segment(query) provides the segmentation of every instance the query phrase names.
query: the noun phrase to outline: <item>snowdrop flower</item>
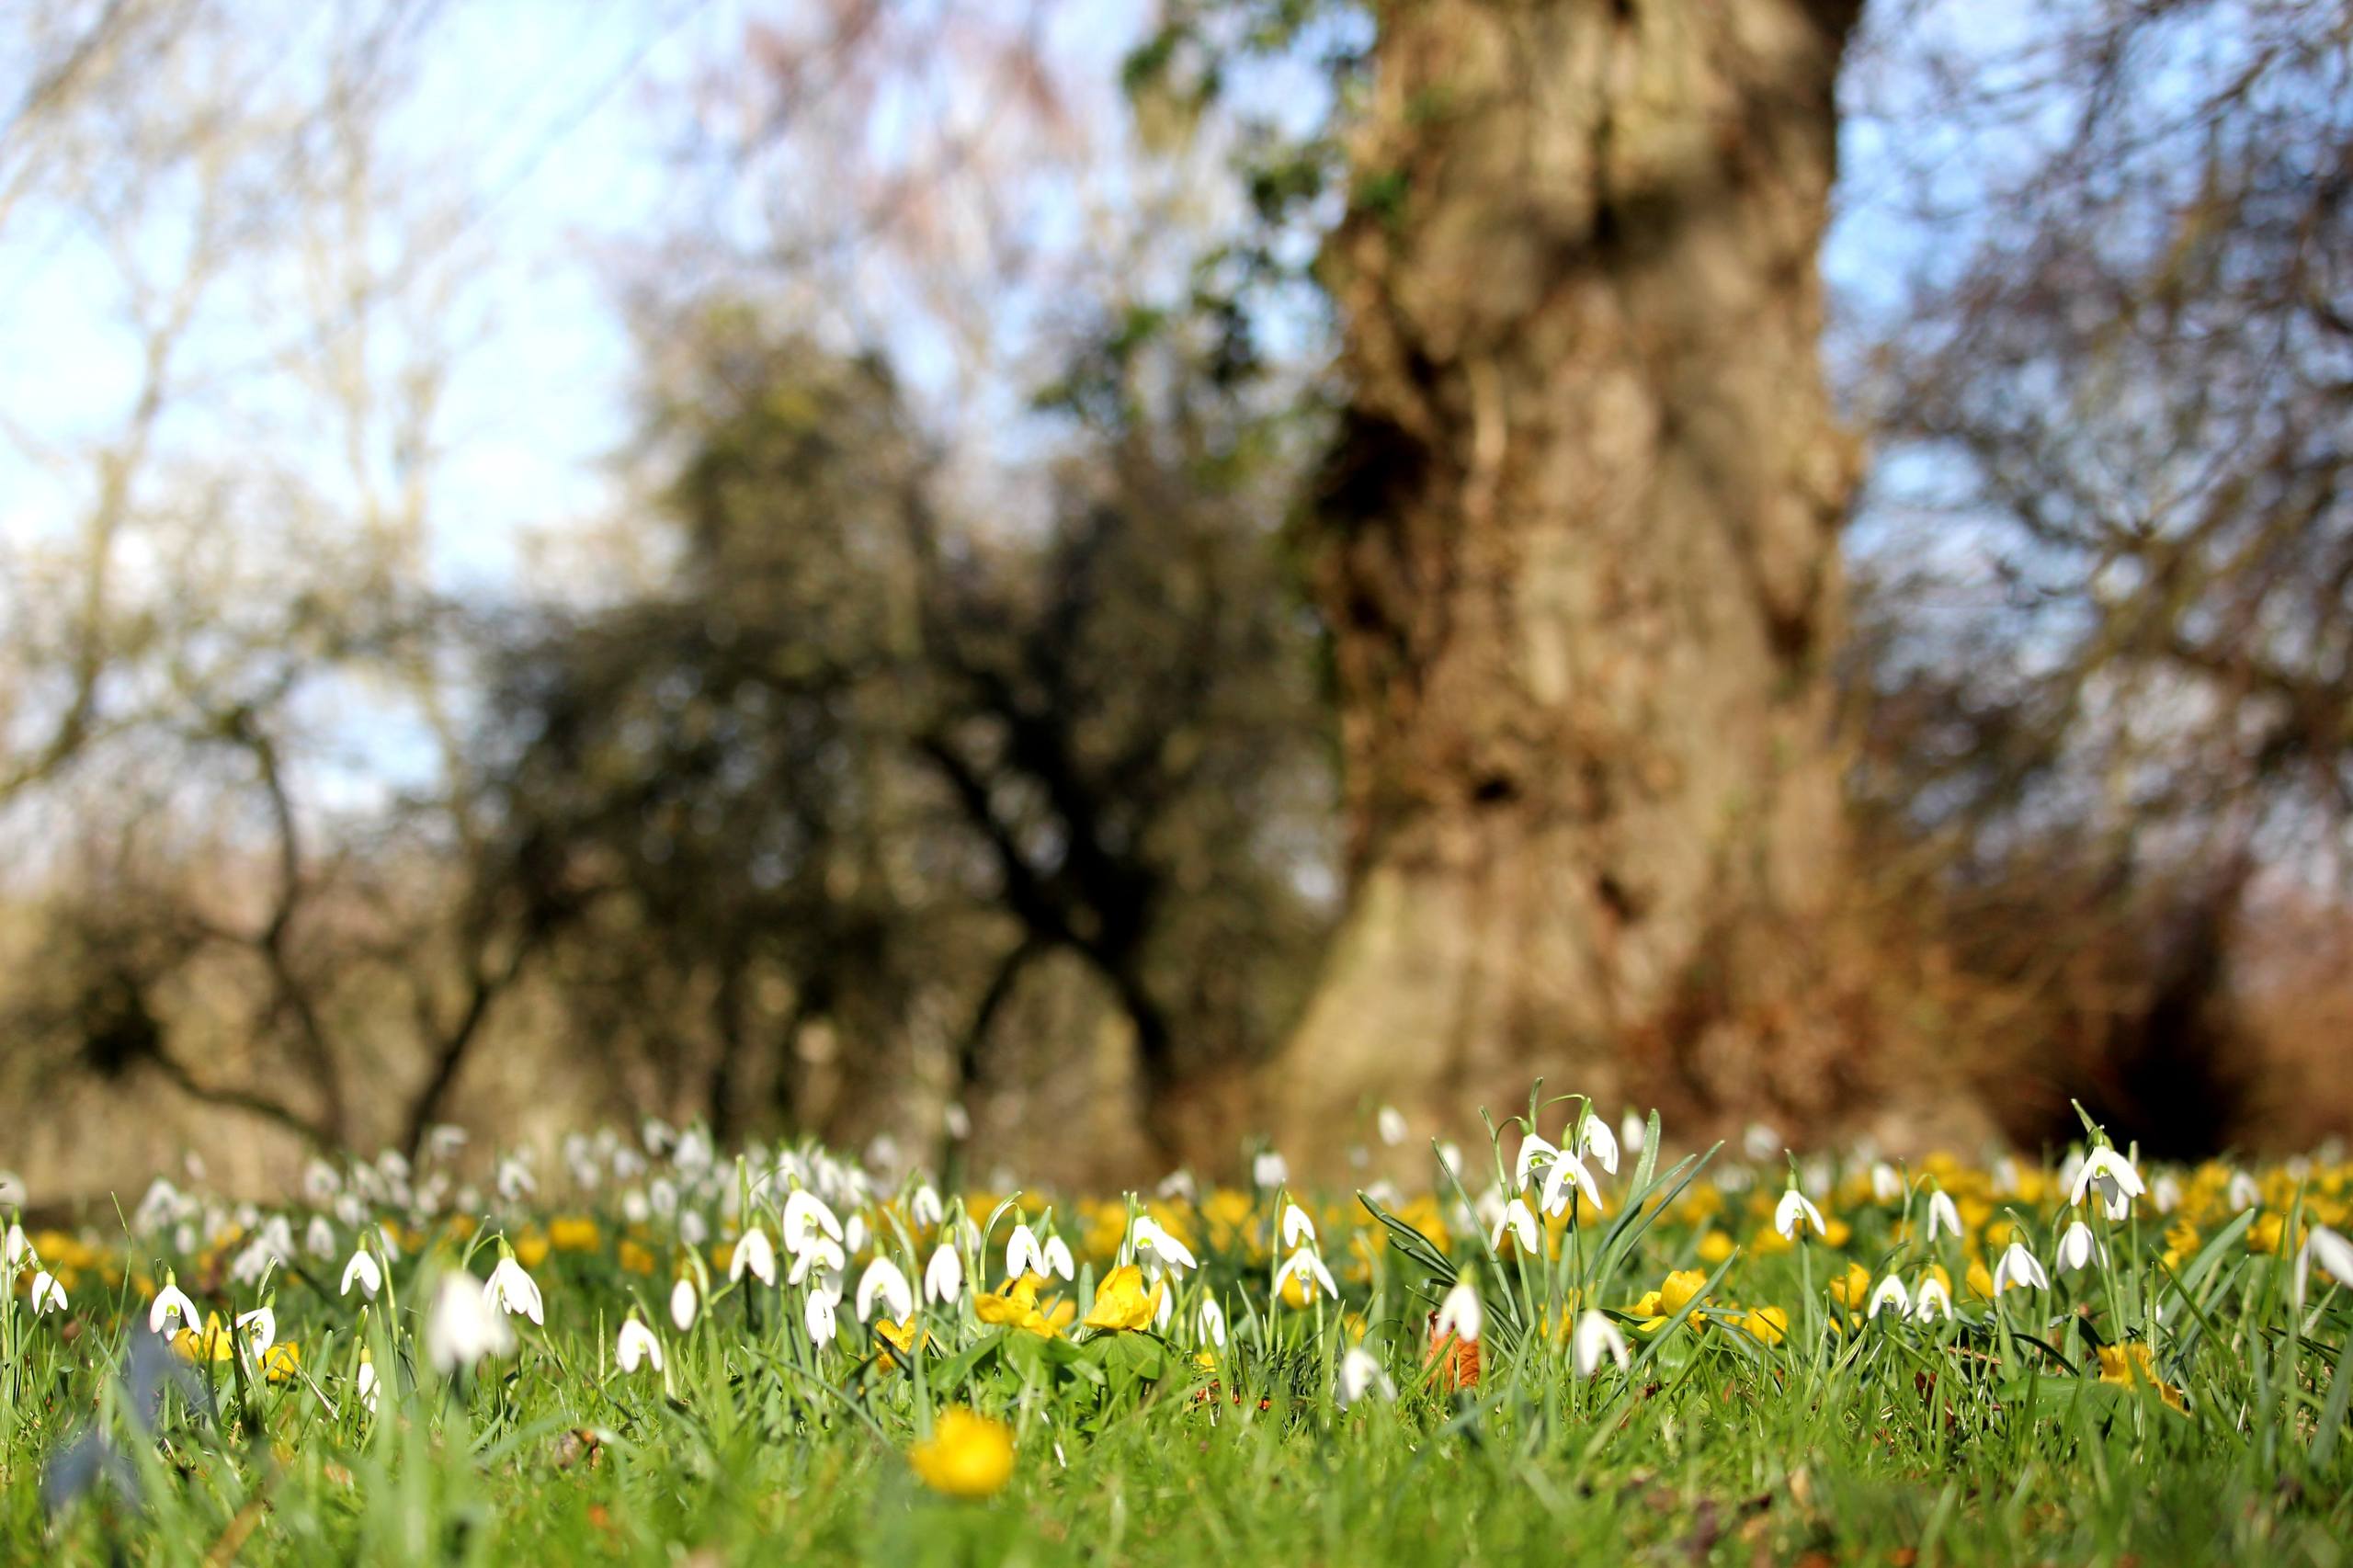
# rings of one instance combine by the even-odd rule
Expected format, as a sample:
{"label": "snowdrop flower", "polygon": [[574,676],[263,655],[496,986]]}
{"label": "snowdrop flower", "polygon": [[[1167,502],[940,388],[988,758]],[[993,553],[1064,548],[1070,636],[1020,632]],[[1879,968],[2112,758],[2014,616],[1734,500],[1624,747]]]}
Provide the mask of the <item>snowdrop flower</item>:
{"label": "snowdrop flower", "polygon": [[832,1292],[822,1289],[810,1292],[804,1307],[804,1326],[813,1344],[821,1350],[832,1343],[837,1334],[836,1301]]}
{"label": "snowdrop flower", "polygon": [[0,1169],[0,1207],[21,1208],[28,1201],[28,1189],[21,1177],[13,1171]]}
{"label": "snowdrop flower", "polygon": [[889,1316],[894,1321],[904,1322],[912,1316],[915,1309],[914,1292],[903,1270],[889,1258],[878,1256],[868,1266],[861,1276],[856,1296],[856,1314],[861,1324],[869,1320],[875,1297],[881,1296],[889,1309]]}
{"label": "snowdrop flower", "polygon": [[237,1316],[233,1323],[233,1328],[241,1333],[250,1352],[257,1358],[265,1353],[275,1344],[276,1329],[274,1312],[269,1307],[264,1306]]}
{"label": "snowdrop flower", "polygon": [[1155,1189],[1157,1196],[1168,1199],[1193,1202],[1197,1196],[1197,1185],[1190,1172],[1182,1168],[1165,1176]]}
{"label": "snowdrop flower", "polygon": [[0,1239],[0,1288],[11,1284],[27,1260],[34,1256],[30,1244],[20,1224],[13,1221],[7,1227],[4,1239]]}
{"label": "snowdrop flower", "polygon": [[1461,1278],[1454,1285],[1442,1301],[1433,1326],[1433,1338],[1441,1341],[1451,1335],[1465,1343],[1477,1343],[1484,1324],[1483,1311],[1476,1293],[1467,1278]]}
{"label": "snowdrop flower", "polygon": [[1586,1153],[1591,1154],[1608,1174],[1616,1175],[1620,1165],[1620,1146],[1616,1137],[1588,1103],[1577,1126],[1575,1142]]}
{"label": "snowdrop flower", "polygon": [[1017,1224],[1007,1246],[1006,1267],[1006,1275],[1017,1280],[1030,1273],[1044,1275],[1047,1271],[1043,1250],[1034,1232],[1027,1222]]}
{"label": "snowdrop flower", "polygon": [[842,1244],[821,1233],[809,1238],[803,1248],[796,1256],[788,1276],[788,1283],[798,1286],[813,1272],[841,1273],[847,1267],[847,1254]]}
{"label": "snowdrop flower", "polygon": [[730,1256],[729,1277],[731,1283],[742,1281],[747,1272],[764,1285],[774,1287],[777,1279],[777,1264],[774,1247],[763,1230],[755,1225],[739,1237]]}
{"label": "snowdrop flower", "polygon": [[1992,1168],[1992,1186],[1996,1196],[2012,1197],[2018,1192],[2021,1181],[2020,1171],[2016,1159],[2006,1154],[1996,1159]]}
{"label": "snowdrop flower", "polygon": [[2153,1205],[2160,1215],[2169,1215],[2180,1206],[2183,1195],[2179,1180],[2170,1173],[2162,1173],[2152,1185],[2151,1195]]}
{"label": "snowdrop flower", "polygon": [[2325,1225],[2313,1224],[2299,1252],[2290,1299],[2297,1311],[2302,1310],[2309,1271],[2314,1262],[2342,1285],[2353,1289],[2353,1242]]}
{"label": "snowdrop flower", "polygon": [[794,1189],[787,1199],[782,1217],[784,1244],[788,1251],[798,1254],[805,1251],[818,1236],[822,1235],[838,1244],[845,1239],[845,1230],[834,1209],[812,1190],[803,1187]]}
{"label": "snowdrop flower", "polygon": [[640,1142],[648,1153],[656,1156],[664,1154],[676,1142],[676,1133],[665,1121],[657,1117],[648,1116],[641,1122]]}
{"label": "snowdrop flower", "polygon": [[1180,1272],[1198,1267],[1198,1261],[1189,1248],[1148,1215],[1139,1215],[1131,1234],[1133,1247],[1147,1262]]}
{"label": "snowdrop flower", "polygon": [[1756,1122],[1749,1125],[1743,1134],[1743,1147],[1745,1154],[1750,1161],[1760,1163],[1770,1159],[1785,1147],[1779,1132],[1768,1124]]}
{"label": "snowdrop flower", "polygon": [[1270,1149],[1258,1153],[1253,1161],[1253,1180],[1260,1188],[1274,1188],[1288,1183],[1290,1174],[1287,1164],[1281,1154]]}
{"label": "snowdrop flower", "polygon": [[681,1276],[675,1283],[669,1299],[669,1313],[675,1328],[683,1335],[691,1329],[699,1312],[699,1296],[692,1279]]}
{"label": "snowdrop flower", "polygon": [[1912,1314],[1916,1321],[1926,1322],[1939,1314],[1949,1322],[1954,1314],[1949,1288],[1942,1279],[1932,1273],[1922,1280],[1915,1295]]}
{"label": "snowdrop flower", "polygon": [[863,1216],[853,1212],[846,1221],[843,1243],[845,1248],[850,1255],[863,1250],[867,1243],[869,1233]]}
{"label": "snowdrop flower", "polygon": [[676,1186],[665,1176],[655,1176],[648,1185],[649,1200],[654,1214],[666,1221],[673,1220],[680,1205]]}
{"label": "snowdrop flower", "polygon": [[1529,1185],[1532,1175],[1554,1161],[1562,1151],[1540,1135],[1531,1132],[1522,1139],[1517,1156],[1513,1184],[1515,1188],[1524,1188]]}
{"label": "snowdrop flower", "polygon": [[1506,1230],[1511,1233],[1519,1250],[1524,1254],[1536,1253],[1540,1247],[1540,1229],[1534,1214],[1521,1198],[1514,1197],[1491,1234],[1490,1248],[1500,1248]]}
{"label": "snowdrop flower", "polygon": [[2120,1200],[2128,1202],[2143,1195],[2146,1189],[2142,1177],[2123,1153],[2110,1145],[2103,1144],[2090,1151],[2075,1176],[2070,1190],[2070,1206],[2081,1206],[2094,1191],[2112,1210]]}
{"label": "snowdrop flower", "polygon": [[1561,1153],[1553,1159],[1546,1175],[1540,1200],[1545,1214],[1556,1214],[1567,1209],[1572,1184],[1587,1206],[1597,1211],[1602,1205],[1597,1187],[1589,1170],[1579,1157],[1572,1153]]}
{"label": "snowdrop flower", "polygon": [[1645,1148],[1647,1138],[1647,1123],[1630,1108],[1622,1118],[1620,1130],[1620,1142],[1626,1150],[1639,1153]]}
{"label": "snowdrop flower", "polygon": [[714,1152],[710,1137],[700,1127],[689,1127],[679,1138],[671,1155],[673,1165],[681,1171],[697,1174],[709,1170],[713,1163]]}
{"label": "snowdrop flower", "polygon": [[176,1285],[175,1277],[167,1277],[167,1283],[158,1293],[151,1306],[148,1317],[149,1332],[157,1335],[166,1335],[181,1328],[196,1326],[199,1320],[195,1304]]}
{"label": "snowdrop flower", "polygon": [[1274,1278],[1272,1288],[1274,1293],[1279,1295],[1295,1278],[1300,1284],[1303,1294],[1312,1298],[1317,1286],[1333,1299],[1337,1300],[1338,1294],[1335,1281],[1319,1256],[1311,1249],[1302,1247],[1296,1251],[1281,1265]]}
{"label": "snowdrop flower", "polygon": [[967,1108],[960,1103],[951,1102],[942,1108],[942,1127],[951,1140],[961,1142],[969,1138],[972,1131],[972,1121]]}
{"label": "snowdrop flower", "polygon": [[1628,1367],[1630,1359],[1628,1346],[1617,1325],[1605,1313],[1588,1309],[1579,1316],[1573,1336],[1573,1359],[1578,1376],[1590,1379],[1597,1370],[1605,1353],[1622,1369]]}
{"label": "snowdrop flower", "polygon": [[1376,1115],[1376,1131],[1384,1145],[1394,1147],[1402,1144],[1410,1133],[1406,1118],[1393,1106],[1382,1105]]}
{"label": "snowdrop flower", "polygon": [[699,1250],[708,1239],[710,1233],[708,1221],[699,1210],[690,1207],[682,1209],[677,1217],[677,1229],[680,1241],[688,1247]]}
{"label": "snowdrop flower", "polygon": [[2055,1259],[2063,1274],[2075,1274],[2096,1261],[2105,1262],[2104,1254],[2087,1225],[2079,1220],[2071,1224],[2063,1234],[2056,1249]]}
{"label": "snowdrop flower", "polygon": [[1450,1142],[1442,1142],[1436,1148],[1436,1155],[1445,1172],[1459,1180],[1461,1173],[1461,1156],[1459,1145]]}
{"label": "snowdrop flower", "polygon": [[2022,1244],[2013,1241],[1999,1260],[1994,1271],[1992,1282],[1995,1295],[1998,1295],[2012,1288],[2048,1289],[2050,1284],[2047,1273]]}
{"label": "snowdrop flower", "polygon": [[1221,1349],[1226,1345],[1227,1335],[1225,1317],[1215,1297],[1204,1294],[1197,1313],[1197,1325],[1199,1336]]}
{"label": "snowdrop flower", "polygon": [[616,1363],[623,1374],[633,1374],[642,1364],[649,1363],[655,1371],[665,1370],[664,1355],[657,1338],[646,1324],[634,1316],[625,1322],[619,1332],[616,1346]]}
{"label": "snowdrop flower", "polygon": [[543,1303],[540,1289],[512,1255],[503,1256],[482,1290],[484,1304],[502,1310],[508,1314],[525,1316],[536,1325],[544,1326]]}
{"label": "snowdrop flower", "polygon": [[496,1169],[495,1188],[501,1199],[511,1204],[536,1193],[536,1182],[528,1166],[519,1157],[510,1156],[500,1162]]}
{"label": "snowdrop flower", "polygon": [[2256,1207],[2261,1200],[2260,1187],[2246,1172],[2239,1171],[2234,1173],[2227,1189],[2227,1200],[2234,1212]]}
{"label": "snowdrop flower", "polygon": [[1882,1161],[1873,1165],[1869,1174],[1874,1200],[1882,1205],[1893,1205],[1901,1199],[1904,1190],[1903,1179],[1893,1166]]}
{"label": "snowdrop flower", "polygon": [[348,1297],[356,1283],[366,1298],[372,1299],[381,1291],[382,1281],[381,1268],[375,1257],[362,1245],[355,1248],[342,1273],[338,1294]]}
{"label": "snowdrop flower", "polygon": [[1047,1238],[1042,1248],[1041,1258],[1045,1267],[1040,1272],[1052,1276],[1058,1276],[1066,1281],[1074,1280],[1075,1273],[1074,1260],[1067,1244],[1058,1234]]}
{"label": "snowdrop flower", "polygon": [[477,1364],[484,1356],[510,1354],[516,1346],[515,1336],[504,1315],[494,1310],[485,1298],[484,1287],[461,1268],[443,1276],[427,1315],[426,1339],[428,1361],[445,1374]]}
{"label": "snowdrop flower", "polygon": [[1929,1198],[1927,1228],[1929,1244],[1933,1244],[1942,1233],[1949,1232],[1959,1237],[1963,1229],[1957,1208],[1949,1195],[1939,1189]]}
{"label": "snowdrop flower", "polygon": [[1810,1224],[1816,1234],[1826,1234],[1826,1226],[1819,1209],[1793,1184],[1785,1192],[1776,1207],[1774,1217],[1775,1230],[1785,1238],[1795,1240],[1804,1225]]}
{"label": "snowdrop flower", "polygon": [[917,1187],[910,1200],[909,1212],[912,1221],[918,1226],[937,1226],[944,1218],[944,1209],[939,1194],[926,1182]]}
{"label": "snowdrop flower", "polygon": [[1302,1238],[1311,1244],[1318,1240],[1317,1232],[1312,1219],[1305,1210],[1294,1202],[1287,1202],[1280,1221],[1281,1244],[1286,1247],[1296,1247]]}
{"label": "snowdrop flower", "polygon": [[1882,1310],[1892,1307],[1899,1318],[1911,1315],[1912,1301],[1900,1278],[1892,1273],[1882,1278],[1870,1296],[1866,1314],[1867,1319],[1875,1319]]}
{"label": "snowdrop flower", "polygon": [[30,1291],[30,1306],[35,1317],[67,1311],[69,1304],[67,1291],[45,1267],[36,1274]]}
{"label": "snowdrop flower", "polygon": [[925,1270],[924,1282],[925,1294],[928,1300],[943,1304],[952,1303],[961,1297],[963,1282],[963,1270],[960,1254],[952,1244],[943,1242],[935,1250]]}
{"label": "snowdrop flower", "polygon": [[371,1360],[362,1360],[357,1381],[357,1392],[360,1403],[365,1409],[372,1414],[378,1409],[379,1380]]}
{"label": "snowdrop flower", "polygon": [[303,1247],[312,1256],[324,1259],[331,1256],[336,1245],[333,1229],[323,1216],[313,1216],[306,1229]]}
{"label": "snowdrop flower", "polygon": [[1336,1374],[1335,1395],[1336,1405],[1344,1412],[1370,1392],[1383,1400],[1394,1399],[1394,1386],[1376,1358],[1360,1346],[1350,1347],[1342,1359]]}

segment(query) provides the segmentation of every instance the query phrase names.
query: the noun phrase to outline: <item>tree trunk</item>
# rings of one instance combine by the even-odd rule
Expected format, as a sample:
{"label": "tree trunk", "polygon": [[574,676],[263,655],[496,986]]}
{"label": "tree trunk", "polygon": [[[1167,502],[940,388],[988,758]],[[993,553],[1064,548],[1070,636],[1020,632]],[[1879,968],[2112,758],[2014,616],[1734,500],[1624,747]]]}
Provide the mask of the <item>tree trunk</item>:
{"label": "tree trunk", "polygon": [[1833,415],[1817,354],[1824,312],[1816,261],[1836,164],[1835,77],[1859,0],[1401,0],[1381,9],[1372,97],[1354,144],[1352,202],[1322,262],[1344,322],[1351,399],[1318,503],[1314,586],[1333,635],[1347,778],[1352,901],[1316,996],[1272,1075],[1278,1126],[1296,1153],[1327,1160],[1381,1101],[1459,1119],[1481,1103],[1507,1115],[1540,1073],[1548,1092],[1628,1096],[1719,1121],[1754,1113],[1816,1128],[1864,1094],[1868,1046],[1828,953],[1847,863],[1830,663],[1843,632],[1838,538],[1859,454]]}

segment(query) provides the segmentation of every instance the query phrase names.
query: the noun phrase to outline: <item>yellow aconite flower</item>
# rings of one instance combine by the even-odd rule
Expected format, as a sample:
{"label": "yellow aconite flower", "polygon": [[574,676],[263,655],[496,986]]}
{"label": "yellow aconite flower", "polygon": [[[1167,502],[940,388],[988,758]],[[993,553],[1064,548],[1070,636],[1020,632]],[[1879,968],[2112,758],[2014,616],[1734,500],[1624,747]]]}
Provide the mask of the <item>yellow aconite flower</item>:
{"label": "yellow aconite flower", "polygon": [[2187,1414],[2181,1389],[2163,1381],[2155,1373],[2152,1348],[2143,1342],[2100,1346],[2097,1350],[2101,1382],[2129,1387],[2140,1382],[2156,1389],[2166,1405]]}
{"label": "yellow aconite flower", "polygon": [[512,1244],[516,1258],[526,1271],[536,1269],[543,1263],[551,1249],[549,1236],[536,1226],[526,1226],[515,1238]]}
{"label": "yellow aconite flower", "polygon": [[1844,1246],[1852,1237],[1852,1228],[1850,1224],[1834,1215],[1826,1217],[1821,1239],[1824,1245],[1834,1248]]}
{"label": "yellow aconite flower", "polygon": [[2258,1215],[2250,1226],[2245,1236],[2246,1246],[2252,1254],[2279,1255],[2284,1250],[2291,1252],[2303,1242],[2301,1233],[2292,1240],[2290,1244],[2283,1249],[2282,1239],[2286,1225],[2284,1214],[2265,1212]]}
{"label": "yellow aconite flower", "polygon": [[1829,1283],[1827,1290],[1832,1298],[1841,1305],[1852,1309],[1860,1309],[1868,1300],[1872,1287],[1872,1279],[1869,1270],[1859,1264],[1849,1263],[1846,1271]]}
{"label": "yellow aconite flower", "polygon": [[1057,1301],[1042,1311],[1037,1306],[1037,1293],[1041,1281],[1037,1275],[1026,1274],[1020,1279],[1010,1282],[996,1293],[980,1293],[975,1300],[976,1312],[983,1323],[1017,1326],[1043,1337],[1055,1337],[1075,1313],[1073,1303]]}
{"label": "yellow aconite flower", "polygon": [[1972,1260],[1965,1277],[1968,1290],[1981,1299],[1991,1301],[1995,1294],[1991,1273],[1982,1260]]}
{"label": "yellow aconite flower", "polygon": [[1151,1328],[1166,1288],[1165,1281],[1154,1282],[1147,1291],[1140,1267],[1131,1264],[1112,1270],[1098,1285],[1093,1303],[1085,1321],[1086,1326],[1101,1330],[1134,1331]]}
{"label": "yellow aconite flower", "polygon": [[618,1259],[620,1267],[625,1272],[643,1276],[651,1276],[658,1264],[655,1256],[649,1248],[635,1241],[624,1238],[618,1248]]}
{"label": "yellow aconite flower", "polygon": [[597,1222],[592,1218],[577,1216],[560,1216],[550,1220],[548,1226],[548,1240],[553,1250],[561,1252],[581,1252],[596,1250],[600,1244],[601,1235]]}
{"label": "yellow aconite flower", "polygon": [[2197,1252],[2201,1237],[2196,1226],[2185,1220],[2176,1222],[2165,1232],[2166,1249],[2164,1255],[2164,1262],[2168,1269],[2177,1271]]}
{"label": "yellow aconite flower", "polygon": [[1654,1333],[1698,1296],[1706,1284],[1707,1276],[1699,1270],[1678,1270],[1669,1274],[1659,1288],[1647,1292],[1630,1309],[1632,1315],[1644,1320],[1638,1326],[1642,1333]]}
{"label": "yellow aconite flower", "polygon": [[1711,1230],[1700,1240],[1698,1245],[1698,1255],[1700,1260],[1711,1266],[1722,1264],[1732,1256],[1735,1245],[1729,1234],[1720,1230]]}
{"label": "yellow aconite flower", "polygon": [[1742,1326],[1768,1346],[1779,1346],[1785,1339],[1790,1319],[1787,1312],[1779,1307],[1767,1305],[1750,1310],[1742,1320]]}
{"label": "yellow aconite flower", "polygon": [[964,1409],[950,1409],[939,1415],[929,1437],[915,1444],[907,1455],[912,1468],[926,1486],[948,1495],[969,1499],[986,1498],[1001,1489],[1011,1477],[1014,1462],[1013,1433],[1009,1426]]}
{"label": "yellow aconite flower", "polygon": [[[927,1333],[919,1333],[915,1318],[910,1318],[902,1324],[886,1318],[878,1318],[874,1327],[878,1335],[901,1355],[911,1355],[930,1339]],[[885,1368],[894,1368],[898,1363],[891,1350],[885,1350],[879,1356],[878,1364]]]}
{"label": "yellow aconite flower", "polygon": [[217,1312],[209,1312],[202,1331],[183,1327],[173,1335],[172,1346],[185,1358],[192,1362],[221,1361],[231,1359],[233,1355],[232,1334],[222,1324]]}

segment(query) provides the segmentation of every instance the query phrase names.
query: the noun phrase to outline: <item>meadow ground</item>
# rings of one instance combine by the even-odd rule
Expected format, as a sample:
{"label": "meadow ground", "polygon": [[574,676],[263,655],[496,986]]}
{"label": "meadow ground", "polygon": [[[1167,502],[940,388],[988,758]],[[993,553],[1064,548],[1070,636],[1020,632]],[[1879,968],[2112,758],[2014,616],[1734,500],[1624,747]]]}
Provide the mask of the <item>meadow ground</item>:
{"label": "meadow ground", "polygon": [[887,1148],[854,1159],[812,1146],[721,1152],[697,1131],[575,1140],[545,1163],[501,1156],[471,1186],[453,1139],[421,1158],[317,1166],[282,1204],[233,1203],[164,1181],[103,1224],[9,1231],[0,1312],[0,1562],[1337,1563],[2342,1562],[2353,1548],[2347,1403],[2353,1395],[2353,1249],[2342,1238],[2353,1167],[2328,1159],[2173,1170],[2139,1164],[2096,1133],[2050,1164],[1697,1153],[1663,1156],[1656,1123],[1611,1126],[1572,1100],[1506,1126],[1492,1149],[1433,1152],[1434,1190],[1302,1191],[1263,1153],[1245,1185],[1096,1199],[973,1191],[904,1167]]}

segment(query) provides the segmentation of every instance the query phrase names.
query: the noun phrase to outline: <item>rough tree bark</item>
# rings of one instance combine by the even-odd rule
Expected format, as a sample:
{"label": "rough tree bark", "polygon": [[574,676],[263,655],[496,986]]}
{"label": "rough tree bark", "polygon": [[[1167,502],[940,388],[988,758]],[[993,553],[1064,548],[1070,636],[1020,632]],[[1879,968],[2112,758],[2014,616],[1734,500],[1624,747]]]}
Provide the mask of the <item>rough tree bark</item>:
{"label": "rough tree bark", "polygon": [[1540,1072],[1552,1090],[1632,1096],[1721,1119],[1778,1109],[1786,1125],[1819,1127],[1870,1091],[1867,1033],[1825,951],[1847,865],[1830,665],[1843,631],[1839,533],[1859,452],[1834,415],[1817,354],[1824,310],[1816,263],[1836,165],[1835,78],[1860,0],[1400,0],[1381,8],[1372,96],[1352,145],[1353,198],[1321,264],[1343,320],[1351,399],[1317,504],[1315,587],[1334,638],[1350,825],[1351,904],[1316,996],[1270,1078],[1278,1127],[1296,1152],[1328,1158],[1378,1100],[1460,1117],[1480,1102],[1507,1113]]}

